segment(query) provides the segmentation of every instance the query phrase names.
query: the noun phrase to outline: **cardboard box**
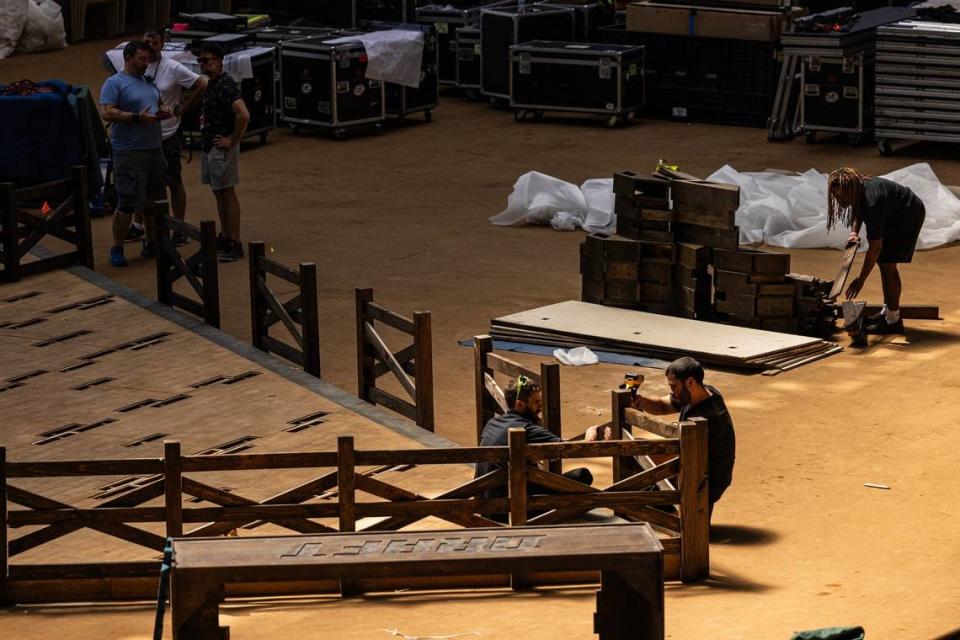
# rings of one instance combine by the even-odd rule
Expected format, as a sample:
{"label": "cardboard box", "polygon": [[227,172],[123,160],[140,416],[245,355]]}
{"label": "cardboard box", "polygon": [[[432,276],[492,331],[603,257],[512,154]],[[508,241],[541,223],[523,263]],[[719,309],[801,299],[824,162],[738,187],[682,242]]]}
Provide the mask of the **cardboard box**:
{"label": "cardboard box", "polygon": [[696,7],[691,5],[669,5],[646,2],[635,2],[627,6],[627,30],[641,32],[773,42],[778,41],[789,22],[788,15],[780,12]]}

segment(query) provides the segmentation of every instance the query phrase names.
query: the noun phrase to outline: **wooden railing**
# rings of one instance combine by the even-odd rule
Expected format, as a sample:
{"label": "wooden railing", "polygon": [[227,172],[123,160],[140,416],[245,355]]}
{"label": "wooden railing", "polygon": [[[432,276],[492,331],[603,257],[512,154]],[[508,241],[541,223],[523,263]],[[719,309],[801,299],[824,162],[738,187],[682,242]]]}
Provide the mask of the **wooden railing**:
{"label": "wooden railing", "polygon": [[[250,301],[253,345],[261,350],[274,353],[300,366],[308,373],[321,378],[321,369],[319,335],[319,311],[316,267],[315,263],[300,263],[298,272],[266,257],[265,243],[261,241],[248,243],[249,259]],[[271,288],[267,281],[268,273],[299,288],[299,293],[285,303]],[[296,342],[296,348],[269,335],[270,326],[281,322]]]}
{"label": "wooden railing", "polygon": [[[427,312],[415,312],[411,320],[374,303],[372,289],[356,289],[356,312],[358,395],[363,400],[389,408],[414,421],[421,427],[434,432],[434,419],[431,314]],[[393,353],[376,330],[377,321],[412,337],[413,344]],[[377,387],[377,379],[391,372],[410,400],[404,399]]]}
{"label": "wooden railing", "polygon": [[[159,552],[166,536],[221,536],[245,526],[269,523],[300,533],[398,530],[430,516],[467,528],[505,526],[495,514],[506,514],[510,526],[567,523],[593,508],[610,508],[627,520],[649,522],[661,533],[667,577],[691,582],[706,577],[709,571],[706,472],[706,425],[703,421],[677,424],[677,439],[527,444],[522,430],[511,432],[509,446],[402,450],[355,450],[352,436],[338,438],[338,451],[210,456],[182,456],[178,442],[166,442],[163,458],[42,462],[7,462],[0,447],[0,514],[5,514],[6,527],[0,529],[0,592],[7,602],[116,598],[119,592],[143,598],[144,579],[157,575],[159,562],[72,563],[58,551],[56,564],[11,563],[10,559],[84,528]],[[144,479],[137,488],[92,508],[78,508],[19,486],[19,479],[140,474]],[[534,466],[543,459],[632,458],[638,456],[663,456],[663,461],[602,488],[588,486]],[[380,474],[396,466],[472,464],[494,462],[503,467],[429,497],[378,478]],[[317,469],[308,480],[260,501],[197,480],[198,473],[221,471],[241,472],[292,468]],[[141,592],[117,590],[108,581],[122,579],[141,579]],[[667,478],[677,479],[677,490],[658,490],[652,485]],[[14,537],[10,534],[20,527],[31,527],[31,532]],[[357,500],[360,492],[380,499],[372,501]],[[155,533],[135,525],[154,522]],[[85,559],[89,551],[80,546],[77,554]],[[159,501],[161,506],[142,506],[149,501]]]}
{"label": "wooden railing", "polygon": [[[94,265],[86,173],[86,169],[80,166],[72,168],[70,178],[20,189],[9,183],[0,183],[0,281],[12,282],[29,275],[79,264],[92,269]],[[22,260],[47,234],[72,245],[72,251],[27,262]]]}
{"label": "wooden railing", "polygon": [[[157,296],[160,303],[179,308],[200,317],[205,323],[216,328],[220,327],[220,313],[218,267],[216,248],[216,226],[213,220],[202,220],[199,228],[164,213],[155,216],[156,256]],[[173,233],[179,233],[198,243],[196,252],[184,259],[172,238]],[[194,299],[174,291],[173,284],[184,277],[199,300]]]}

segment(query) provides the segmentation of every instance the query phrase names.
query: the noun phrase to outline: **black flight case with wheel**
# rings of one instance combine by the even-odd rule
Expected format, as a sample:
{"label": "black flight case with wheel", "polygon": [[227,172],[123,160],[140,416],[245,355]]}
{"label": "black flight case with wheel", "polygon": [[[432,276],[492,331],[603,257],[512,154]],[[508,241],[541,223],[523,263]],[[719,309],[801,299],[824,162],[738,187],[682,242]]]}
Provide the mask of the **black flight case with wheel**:
{"label": "black flight case with wheel", "polygon": [[509,99],[510,49],[512,45],[536,40],[573,41],[575,16],[573,10],[569,8],[528,5],[481,10],[481,92],[491,98]]}
{"label": "black flight case with wheel", "polygon": [[513,46],[510,50],[510,105],[515,109],[518,120],[531,111],[538,116],[546,111],[576,112],[606,115],[609,127],[633,119],[636,112],[642,109],[644,102],[644,46],[578,43],[547,41],[534,41]]}
{"label": "black flight case with wheel", "polygon": [[422,5],[416,9],[416,23],[435,26],[438,42],[438,74],[439,84],[449,86],[457,85],[456,68],[458,51],[457,34],[461,27],[479,25],[481,9],[515,4],[515,0],[500,0],[496,2],[473,0],[464,4],[459,2],[449,3],[439,0],[434,3]]}
{"label": "black flight case with wheel", "polygon": [[281,119],[296,130],[302,125],[329,128],[337,139],[344,137],[349,127],[382,122],[385,117],[384,87],[380,81],[365,78],[368,57],[361,41],[328,42],[337,38],[323,36],[282,42],[280,47],[281,101]]}

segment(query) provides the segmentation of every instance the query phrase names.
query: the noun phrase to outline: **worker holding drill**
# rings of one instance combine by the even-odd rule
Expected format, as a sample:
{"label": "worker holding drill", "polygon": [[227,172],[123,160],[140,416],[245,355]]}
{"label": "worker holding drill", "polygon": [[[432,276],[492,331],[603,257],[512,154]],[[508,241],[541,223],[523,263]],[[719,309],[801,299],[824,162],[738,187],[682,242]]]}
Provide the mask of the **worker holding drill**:
{"label": "worker holding drill", "polygon": [[732,482],[736,443],[733,423],[722,396],[715,387],[704,384],[704,369],[698,361],[690,357],[683,357],[671,363],[665,372],[670,391],[668,395],[660,397],[641,393],[635,380],[628,379],[625,384],[633,393],[633,407],[656,416],[679,412],[679,422],[694,418],[704,418],[708,425],[708,493],[709,511],[711,516],[715,504]]}
{"label": "worker holding drill", "polygon": [[922,201],[908,188],[883,178],[867,176],[852,168],[844,167],[831,172],[828,179],[828,230],[841,223],[851,228],[849,243],[858,241],[861,228],[865,224],[868,247],[860,273],[849,285],[846,292],[847,299],[853,299],[858,295],[875,266],[880,269],[884,303],[879,313],[866,319],[865,326],[867,332],[877,334],[903,334],[904,328],[900,313],[900,302],[902,286],[898,268],[898,263],[910,263],[925,217],[925,209]]}

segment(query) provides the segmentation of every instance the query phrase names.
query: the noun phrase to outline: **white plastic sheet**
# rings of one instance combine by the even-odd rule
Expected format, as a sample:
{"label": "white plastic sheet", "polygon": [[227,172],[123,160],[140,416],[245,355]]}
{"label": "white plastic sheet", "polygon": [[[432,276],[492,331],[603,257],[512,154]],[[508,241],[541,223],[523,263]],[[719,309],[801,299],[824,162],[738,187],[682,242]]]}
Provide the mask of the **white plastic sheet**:
{"label": "white plastic sheet", "polygon": [[61,49],[67,46],[61,7],[53,0],[29,0],[25,24],[17,46],[17,53],[31,53]]}
{"label": "white plastic sheet", "polygon": [[367,78],[399,84],[415,88],[420,85],[424,38],[423,33],[418,30],[391,29],[347,36],[327,41],[331,43],[358,41],[362,42],[369,58],[365,74]]}
{"label": "white plastic sheet", "polygon": [[588,348],[584,346],[567,350],[561,349],[557,349],[553,351],[554,357],[564,365],[573,366],[582,366],[596,364],[599,362],[598,356]]}
{"label": "white plastic sheet", "polygon": [[[791,248],[843,247],[849,234],[849,229],[835,227],[828,233],[826,229],[826,175],[811,169],[799,176],[789,176],[771,172],[741,173],[729,166],[725,166],[706,178],[712,181],[734,184],[740,186],[740,206],[736,214],[736,222],[740,229],[740,243],[765,243],[775,246]],[[929,164],[917,163],[882,176],[909,188],[925,203],[926,216],[917,245],[917,249],[928,249],[946,244],[960,239],[960,200],[940,182]],[[865,241],[865,228],[861,233]]]}
{"label": "white plastic sheet", "polygon": [[613,211],[612,179],[589,179],[580,187],[536,171],[531,171],[521,176],[516,182],[505,209],[489,219],[492,224],[503,226],[512,226],[526,224],[549,224],[558,230],[570,230],[582,228],[590,232],[611,232],[615,227],[615,218]]}
{"label": "white plastic sheet", "polygon": [[[788,248],[843,248],[849,233],[847,229],[835,228],[828,233],[826,229],[826,175],[812,169],[798,175],[785,175],[773,172],[740,173],[728,165],[709,175],[708,180],[738,185],[741,190],[740,206],[736,214],[741,243],[763,243]],[[514,185],[505,209],[488,220],[494,225],[549,224],[560,231],[581,228],[589,232],[613,233],[616,226],[611,179],[586,180],[580,187],[539,172],[531,171],[521,176]],[[910,188],[925,203],[926,217],[917,245],[917,249],[928,249],[960,240],[960,200],[939,181],[929,164],[917,163],[882,176]]]}
{"label": "white plastic sheet", "polygon": [[[0,60],[13,53],[20,38],[27,20],[28,0],[0,0]],[[8,77],[4,82],[14,80]]]}

